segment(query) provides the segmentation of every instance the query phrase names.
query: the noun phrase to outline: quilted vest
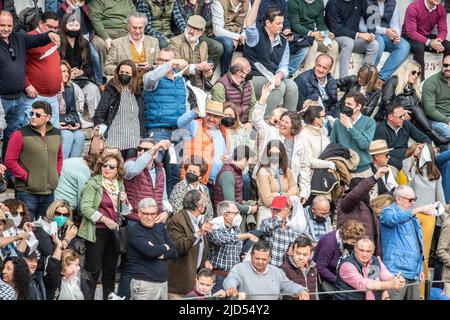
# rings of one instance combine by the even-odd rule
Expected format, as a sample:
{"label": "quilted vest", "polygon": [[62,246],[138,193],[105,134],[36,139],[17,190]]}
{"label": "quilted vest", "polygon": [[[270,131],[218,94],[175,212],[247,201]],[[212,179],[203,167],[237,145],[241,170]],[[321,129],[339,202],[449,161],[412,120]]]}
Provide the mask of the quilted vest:
{"label": "quilted vest", "polygon": [[249,1],[245,1],[241,2],[241,6],[238,12],[235,12],[230,4],[230,0],[219,0],[224,10],[224,29],[225,29],[231,32],[238,33],[242,33],[243,29],[244,21],[247,15],[249,8]]}
{"label": "quilted vest", "polygon": [[[203,126],[203,119],[197,119],[198,126],[194,137],[190,140],[185,141],[184,146],[184,160],[188,159],[193,155],[202,156],[208,165],[208,169],[206,173],[200,182],[205,185],[208,183],[209,176],[211,171],[212,165],[214,158],[214,145],[211,134],[209,133],[208,129]],[[226,142],[227,141],[226,136],[227,138],[226,130],[221,124],[219,128]],[[181,180],[185,178],[185,173],[184,166],[182,166],[181,171],[180,178]]]}
{"label": "quilted vest", "polygon": [[[133,212],[128,216],[128,218],[135,221],[139,221],[138,212],[138,205],[141,200],[148,197],[155,199],[158,207],[158,212],[163,212],[162,199],[165,186],[165,175],[162,163],[155,161],[154,162],[156,170],[156,180],[155,187],[153,187],[153,182],[149,172],[147,168],[145,169],[139,174],[130,180],[124,180],[125,189],[129,202],[133,208]],[[134,160],[137,158],[133,158],[129,160]]]}
{"label": "quilted vest", "polygon": [[177,127],[177,119],[186,112],[186,93],[184,79],[181,77],[177,77],[173,80],[168,79],[167,77],[163,77],[159,82],[157,88],[152,91],[143,90],[144,106],[144,112],[145,128],[148,130],[153,128],[172,127]]}
{"label": "quilted vest", "polygon": [[[366,300],[366,292],[353,292],[351,293],[341,293],[335,294],[334,299],[337,300]],[[368,275],[368,279],[376,280],[380,280],[381,274],[381,267],[378,260],[376,256],[372,256],[372,263]],[[354,288],[349,285],[340,277],[339,273],[340,265],[337,272],[336,285],[336,291],[355,290]],[[362,264],[358,261],[353,253],[343,260],[341,264],[345,262],[349,262],[355,266],[360,274],[362,274]],[[381,300],[381,291],[375,291],[375,300]]]}
{"label": "quilted vest", "polygon": [[219,183],[221,176],[224,172],[231,172],[235,179],[235,194],[234,192],[235,197],[234,201],[238,203],[242,202],[243,189],[242,170],[233,164],[224,164],[218,174],[216,178],[216,182],[214,186],[214,209],[218,203],[224,200],[223,195],[222,188]]}
{"label": "quilted vest", "polygon": [[252,90],[251,85],[249,81],[244,82],[242,89],[232,80],[229,73],[227,73],[218,80],[218,82],[222,83],[225,89],[226,99],[227,102],[233,102],[238,108],[240,121],[247,124],[249,115],[249,106]]}
{"label": "quilted vest", "polygon": [[[390,28],[390,23],[391,19],[392,19],[396,4],[396,0],[385,0],[384,3],[384,13],[382,17],[381,18],[380,26],[386,28]],[[369,0],[368,3],[369,6],[378,6],[378,2],[375,0]],[[374,33],[375,27],[374,25],[372,29],[369,25],[368,30]]]}
{"label": "quilted vest", "polygon": [[287,43],[286,39],[280,36],[281,41],[281,45],[278,45],[272,48],[271,42],[269,37],[264,27],[260,27],[262,28],[258,28],[259,36],[259,42],[253,47],[249,47],[246,43],[244,47],[243,56],[248,59],[252,67],[252,74],[255,76],[261,76],[261,73],[254,67],[254,63],[259,62],[267,68],[271,72],[275,74],[278,69],[281,60],[286,47]]}
{"label": "quilted vest", "polygon": [[161,4],[155,0],[149,0],[147,2],[151,12],[151,19],[152,27],[156,30],[160,31],[164,36],[168,36],[172,34],[171,27],[172,14],[174,5],[174,0],[164,0],[163,4]]}

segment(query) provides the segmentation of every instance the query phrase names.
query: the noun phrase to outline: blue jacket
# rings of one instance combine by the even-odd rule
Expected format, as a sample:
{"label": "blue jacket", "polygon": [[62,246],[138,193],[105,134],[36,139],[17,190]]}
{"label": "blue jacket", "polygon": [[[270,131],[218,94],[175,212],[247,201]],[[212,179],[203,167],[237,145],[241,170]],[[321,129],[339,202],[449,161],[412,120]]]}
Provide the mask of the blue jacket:
{"label": "blue jacket", "polygon": [[163,78],[159,80],[157,87],[152,91],[143,90],[144,104],[144,111],[145,127],[147,130],[155,128],[177,127],[177,119],[186,112],[186,92],[185,83],[183,77],[176,77],[173,81],[164,76]]}
{"label": "blue jacket", "polygon": [[[320,94],[318,80],[314,72],[314,68],[306,71],[301,74],[294,80],[298,87],[298,102],[297,109],[298,111],[303,108],[303,104],[306,99],[314,100],[315,101],[319,100]],[[339,117],[339,108],[337,90],[337,81],[329,73],[327,76],[327,83],[325,87],[325,91],[328,96],[328,100],[322,101],[328,115],[335,117]]]}
{"label": "blue jacket", "polygon": [[442,183],[444,191],[445,199],[445,200],[447,204],[450,199],[450,167],[449,163],[450,159],[450,151],[445,151],[436,156],[435,161],[441,172],[442,178]]}
{"label": "blue jacket", "polygon": [[412,216],[411,210],[402,210],[395,203],[390,206],[383,209],[380,216],[381,234],[381,240],[383,256],[383,261],[390,272],[395,275],[400,272],[405,279],[412,280],[419,280],[420,272],[423,272],[423,262],[424,258],[423,251],[423,239],[421,226],[416,216]]}

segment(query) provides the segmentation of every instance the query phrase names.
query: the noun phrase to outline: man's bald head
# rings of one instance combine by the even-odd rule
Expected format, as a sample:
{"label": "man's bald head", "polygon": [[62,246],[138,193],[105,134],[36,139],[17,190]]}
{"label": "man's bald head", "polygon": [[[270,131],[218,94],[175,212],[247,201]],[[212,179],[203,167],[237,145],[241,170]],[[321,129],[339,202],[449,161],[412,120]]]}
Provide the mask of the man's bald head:
{"label": "man's bald head", "polygon": [[243,69],[239,70],[240,71],[250,68],[251,68],[249,61],[246,58],[242,57],[236,57],[232,60],[231,65],[231,66],[235,66],[234,65],[239,66]]}

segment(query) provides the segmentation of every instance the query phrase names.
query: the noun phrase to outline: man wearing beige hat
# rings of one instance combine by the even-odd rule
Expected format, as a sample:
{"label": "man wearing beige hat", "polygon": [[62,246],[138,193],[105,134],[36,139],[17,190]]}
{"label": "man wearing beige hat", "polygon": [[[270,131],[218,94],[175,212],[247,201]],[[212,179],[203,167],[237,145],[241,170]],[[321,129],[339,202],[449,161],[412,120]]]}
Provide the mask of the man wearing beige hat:
{"label": "man wearing beige hat", "polygon": [[389,151],[393,150],[393,148],[388,148],[386,141],[381,139],[379,140],[373,140],[370,145],[369,152],[372,158],[372,162],[370,165],[372,173],[376,174],[379,168],[388,168],[388,170],[381,178],[377,179],[377,182],[370,192],[370,197],[371,199],[375,198],[379,195],[384,194],[390,194],[398,184],[397,185],[396,178],[398,172],[395,167],[388,166],[389,156]]}
{"label": "man wearing beige hat", "polygon": [[[221,124],[221,120],[225,116],[223,112],[223,104],[212,100],[207,103],[206,110],[206,114],[203,118],[198,109],[188,111],[182,116],[177,121],[179,128],[184,128],[189,131],[191,139],[185,140],[184,149],[184,159],[189,159],[192,155],[204,157],[208,165],[208,169],[201,182],[207,185],[212,199],[213,199],[214,182],[222,166],[228,152],[226,130]],[[181,174],[181,179],[183,179],[185,174],[183,168]]]}
{"label": "man wearing beige hat", "polygon": [[197,15],[193,15],[189,17],[184,33],[169,40],[169,46],[174,52],[176,58],[185,60],[189,63],[189,67],[184,71],[184,75],[187,76],[192,84],[202,89],[205,87],[205,80],[212,77],[213,73],[213,63],[208,62],[208,48],[206,42],[201,42],[199,39],[205,31],[206,23],[205,19],[201,16]]}

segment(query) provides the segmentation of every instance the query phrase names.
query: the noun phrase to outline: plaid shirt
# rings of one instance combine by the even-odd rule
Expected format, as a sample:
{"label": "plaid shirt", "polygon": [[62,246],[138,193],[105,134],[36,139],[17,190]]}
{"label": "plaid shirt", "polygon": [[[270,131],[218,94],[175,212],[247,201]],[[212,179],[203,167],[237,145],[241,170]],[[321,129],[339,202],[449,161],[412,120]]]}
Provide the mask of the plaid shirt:
{"label": "plaid shirt", "polygon": [[[205,19],[207,27],[208,26],[210,26],[212,22],[212,18],[211,5],[213,1],[208,2],[210,3],[205,4],[203,0],[201,0],[195,5],[194,5],[190,2],[188,0],[184,6],[180,3],[180,6],[182,6],[184,10],[184,14],[186,21],[190,16],[195,15],[200,15]],[[201,11],[197,9],[199,9],[200,3],[201,5]],[[177,2],[180,0],[176,0]]]}
{"label": "plaid shirt", "polygon": [[4,282],[0,279],[0,301],[3,300],[16,300],[15,291],[11,286]]}
{"label": "plaid shirt", "polygon": [[287,251],[289,246],[301,233],[289,228],[285,227],[285,225],[282,229],[282,220],[278,215],[273,218],[267,218],[262,220],[260,228],[265,234],[268,237],[270,237],[271,255],[271,259],[270,264],[276,266],[280,266],[283,262],[283,258]]}
{"label": "plaid shirt", "polygon": [[[152,27],[151,18],[151,13],[150,8],[147,3],[147,0],[136,0],[136,10],[141,13],[145,14],[146,18],[147,18],[148,22],[145,28],[145,34],[148,35],[153,36],[157,38],[167,38],[160,31],[156,30]],[[172,18],[178,28],[183,33],[186,27],[186,22],[184,17],[182,13],[182,7],[180,3],[176,0],[174,0],[173,12],[172,13]]]}
{"label": "plaid shirt", "polygon": [[214,268],[218,268],[228,272],[237,264],[241,262],[240,257],[243,245],[242,241],[237,239],[240,232],[239,227],[235,227],[229,228],[225,226],[214,230],[208,234],[209,248],[209,259]]}

